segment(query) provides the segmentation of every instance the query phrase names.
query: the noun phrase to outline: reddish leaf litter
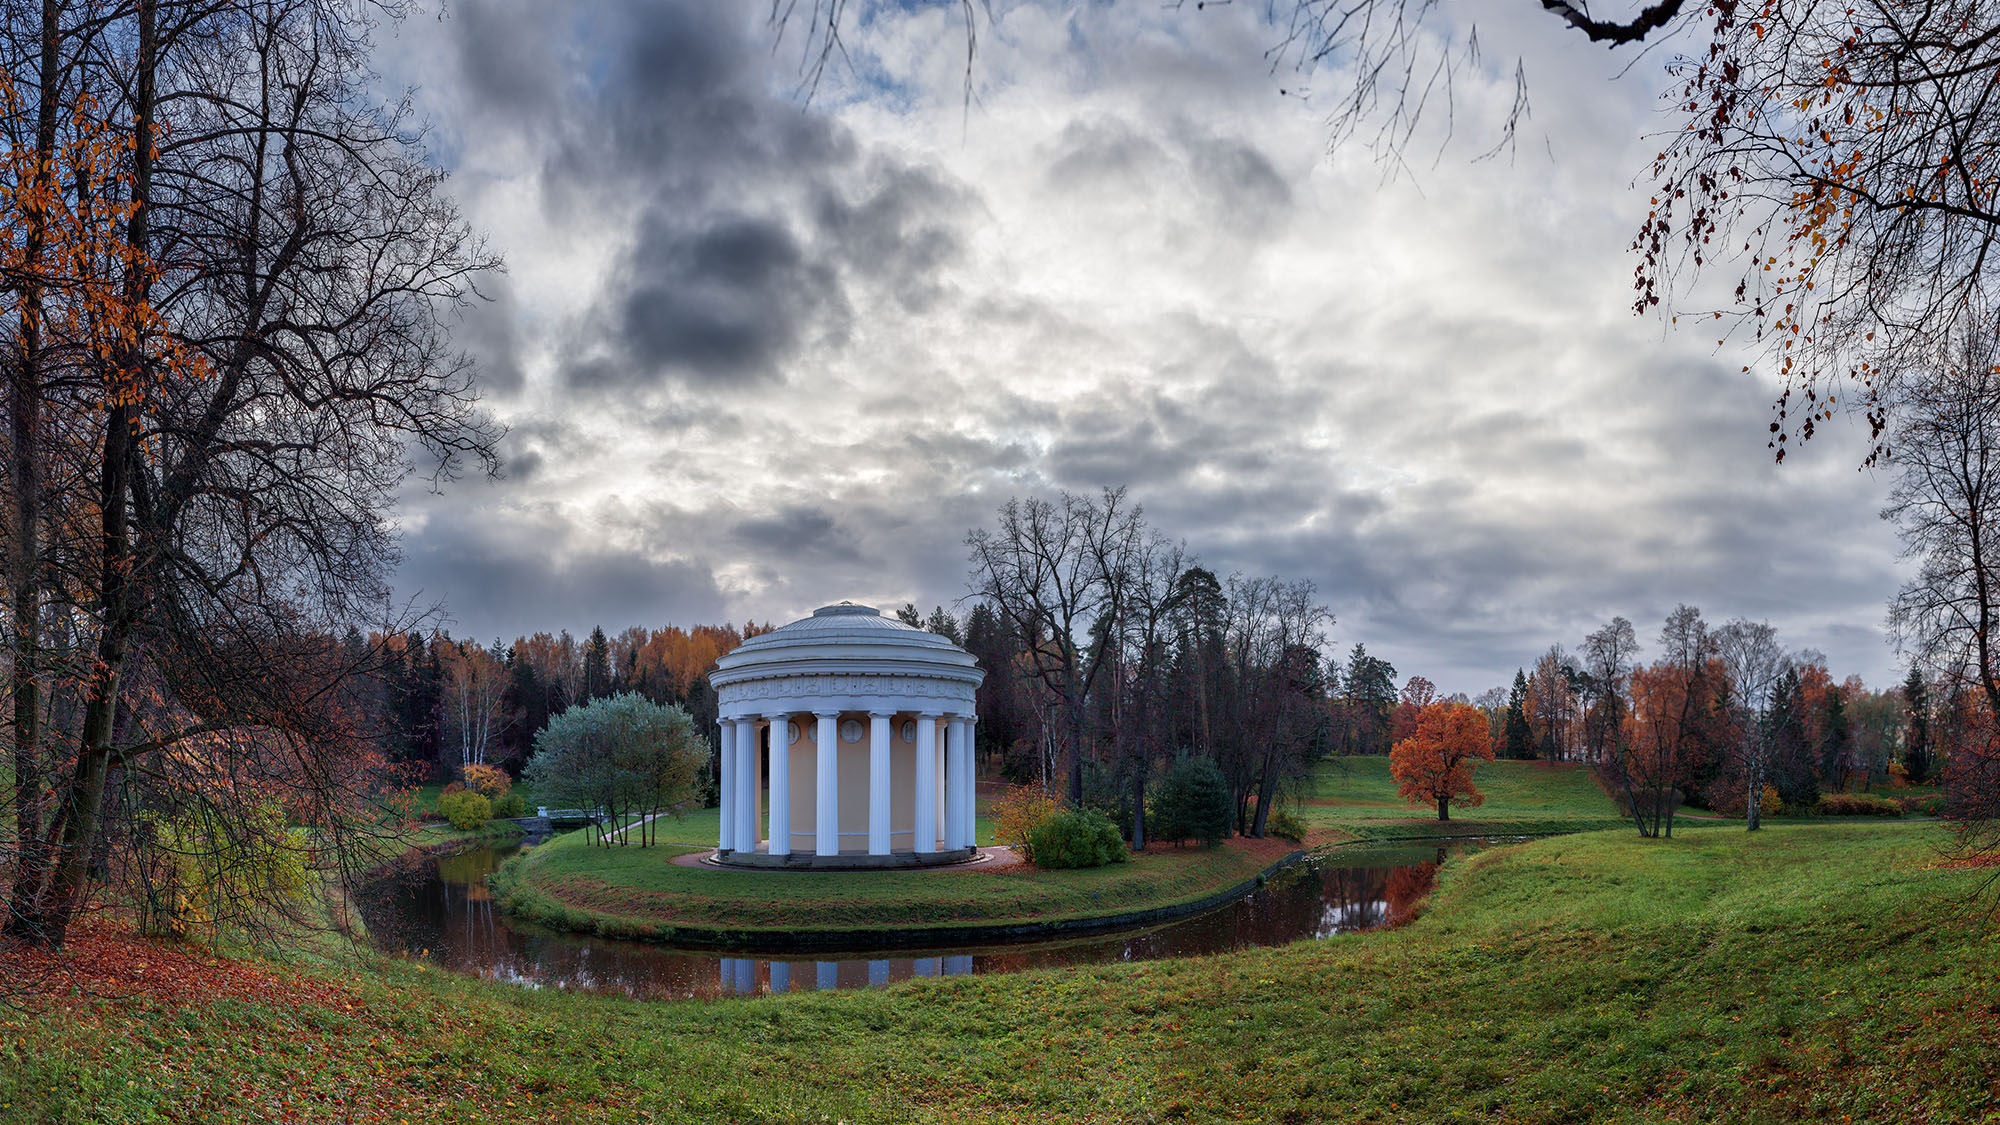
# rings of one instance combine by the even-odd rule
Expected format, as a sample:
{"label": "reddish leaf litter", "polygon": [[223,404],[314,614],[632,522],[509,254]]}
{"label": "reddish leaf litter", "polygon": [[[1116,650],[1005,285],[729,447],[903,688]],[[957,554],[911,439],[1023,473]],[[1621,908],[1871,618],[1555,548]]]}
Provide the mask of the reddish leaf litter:
{"label": "reddish leaf litter", "polygon": [[1950,870],[1968,870],[2000,867],[2000,852],[1984,852],[1954,858],[1942,861],[1934,866],[1939,869]]}
{"label": "reddish leaf litter", "polygon": [[141,936],[128,924],[105,918],[88,918],[74,924],[61,950],[39,950],[14,939],[0,939],[0,980],[7,981],[6,991],[53,1000],[63,998],[151,999],[175,1007],[226,999],[286,1005],[344,1005],[353,999],[348,990],[313,981],[286,978],[260,967],[204,952],[196,947]]}

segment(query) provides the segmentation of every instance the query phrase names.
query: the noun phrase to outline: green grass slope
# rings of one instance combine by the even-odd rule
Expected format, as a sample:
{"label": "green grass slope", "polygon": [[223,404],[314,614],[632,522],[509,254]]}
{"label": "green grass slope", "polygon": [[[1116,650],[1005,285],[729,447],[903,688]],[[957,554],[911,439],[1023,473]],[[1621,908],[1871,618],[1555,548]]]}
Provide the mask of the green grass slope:
{"label": "green grass slope", "polygon": [[1978,1122],[2000,1109],[2000,950],[1985,903],[1968,900],[1983,875],[1938,864],[1939,827],[1880,824],[1701,832],[1663,842],[1615,832],[1541,840],[1447,864],[1427,915],[1406,929],[1209,958],[913,982],[885,990],[653,1005],[500,987],[397,961],[288,970],[258,988],[220,983],[176,997],[83,995],[0,1012],[0,1121],[340,1121],[438,1122],[1069,1121]]}
{"label": "green grass slope", "polygon": [[1399,797],[1385,756],[1359,756],[1321,760],[1301,793],[1297,811],[1308,826],[1335,836],[1374,838],[1400,836],[1511,834],[1563,832],[1608,828],[1627,823],[1587,770],[1579,764],[1500,761],[1480,763],[1473,776],[1484,799],[1477,807],[1452,809],[1450,821],[1438,821],[1434,806],[1412,804]]}

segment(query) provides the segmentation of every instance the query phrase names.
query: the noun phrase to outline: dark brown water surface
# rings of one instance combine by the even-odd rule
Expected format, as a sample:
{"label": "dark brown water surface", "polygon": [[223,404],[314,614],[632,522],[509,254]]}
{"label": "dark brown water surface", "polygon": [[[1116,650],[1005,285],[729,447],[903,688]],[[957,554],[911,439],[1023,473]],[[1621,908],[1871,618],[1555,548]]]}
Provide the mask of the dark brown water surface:
{"label": "dark brown water surface", "polygon": [[1374,929],[1402,920],[1429,891],[1437,868],[1450,854],[1494,841],[1473,840],[1445,846],[1344,848],[1287,869],[1243,898],[1211,911],[1160,926],[1058,942],[817,955],[737,953],[689,950],[553,931],[503,915],[490,898],[485,878],[519,848],[478,848],[418,863],[371,883],[363,897],[362,913],[379,947],[420,957],[458,972],[533,987],[555,987],[662,1000],[821,989],[878,987],[914,977],[1015,971],[1041,967],[1194,956]]}

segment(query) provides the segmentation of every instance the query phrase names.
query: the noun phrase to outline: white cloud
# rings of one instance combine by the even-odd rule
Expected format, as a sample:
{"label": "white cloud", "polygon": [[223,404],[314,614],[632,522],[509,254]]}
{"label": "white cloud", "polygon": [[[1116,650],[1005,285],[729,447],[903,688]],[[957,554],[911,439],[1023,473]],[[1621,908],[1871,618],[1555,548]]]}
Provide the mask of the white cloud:
{"label": "white cloud", "polygon": [[[662,622],[661,614],[786,618],[841,597],[932,604],[962,593],[964,534],[1015,492],[1128,483],[1161,528],[1188,540],[1212,567],[1314,579],[1338,616],[1337,649],[1358,642],[1448,689],[1475,692],[1621,612],[1648,634],[1677,601],[1778,623],[1789,645],[1818,647],[1878,685],[1894,675],[1875,624],[1896,581],[1891,536],[1873,520],[1883,485],[1853,471],[1859,446],[1836,437],[1778,470],[1762,447],[1766,391],[1704,337],[1630,316],[1630,237],[1657,63],[1613,84],[1614,58],[1566,39],[1531,9],[1482,28],[1491,60],[1526,52],[1538,102],[1514,161],[1468,161],[1512,96],[1511,75],[1461,76],[1457,149],[1385,187],[1381,168],[1353,150],[1325,155],[1327,75],[1313,101],[1263,59],[1274,37],[1254,4],[1178,13],[1151,5],[1004,5],[981,33],[974,105],[963,104],[963,29],[951,7],[884,8],[846,35],[854,69],[834,68],[811,108],[786,100],[798,74],[759,24],[688,14],[706,5],[604,6],[585,19],[526,2],[404,28],[389,77],[420,75],[472,215],[510,260],[509,316],[526,385],[493,401],[510,422],[515,481],[413,498],[406,582],[446,596],[471,635]],[[741,297],[760,319],[729,365],[646,330]],[[775,273],[701,256],[724,224],[753,222]],[[649,41],[706,61],[702,85],[652,73]],[[659,295],[632,302],[640,275]]]}

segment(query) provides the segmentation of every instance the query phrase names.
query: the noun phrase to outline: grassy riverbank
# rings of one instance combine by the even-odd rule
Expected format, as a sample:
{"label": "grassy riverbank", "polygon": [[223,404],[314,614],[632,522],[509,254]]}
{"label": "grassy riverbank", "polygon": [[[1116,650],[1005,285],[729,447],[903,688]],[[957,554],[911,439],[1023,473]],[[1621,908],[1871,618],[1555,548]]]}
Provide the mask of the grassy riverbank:
{"label": "grassy riverbank", "polygon": [[1806,825],[1647,842],[1621,832],[1543,840],[1447,864],[1427,915],[1406,929],[1211,958],[915,982],[880,991],[657,1005],[512,989],[367,955],[351,965],[209,964],[155,946],[103,961],[90,992],[0,1012],[0,1121],[323,1120],[442,1122],[1211,1120],[1506,1121],[1977,1121],[1994,1110],[2000,1046],[2000,954],[1986,909],[1965,899],[1983,875],[1940,864],[1936,825]]}
{"label": "grassy riverbank", "polygon": [[1539,834],[1615,828],[1628,824],[1582,764],[1508,761],[1482,762],[1474,778],[1485,799],[1478,807],[1451,810],[1451,820],[1437,820],[1434,807],[1410,804],[1398,796],[1386,756],[1358,756],[1317,762],[1295,810],[1308,827],[1332,839],[1361,839],[1409,836]]}
{"label": "grassy riverbank", "polygon": [[592,847],[581,832],[555,839],[512,860],[495,879],[497,894],[511,911],[546,925],[616,937],[663,938],[685,929],[778,934],[797,930],[898,929],[1008,925],[1067,920],[1168,907],[1198,900],[1247,881],[1297,848],[1280,840],[1233,840],[1217,848],[1161,848],[1134,855],[1129,862],[1088,870],[1045,870],[1024,865],[911,872],[739,871],[677,865],[673,859],[702,850],[667,846],[645,849]]}
{"label": "grassy riverbank", "polygon": [[[673,848],[590,848],[582,833],[562,837],[513,861],[495,878],[499,896],[511,912],[552,927],[615,937],[674,940],[713,940],[724,932],[751,936],[800,930],[913,929],[1063,921],[1172,907],[1203,899],[1246,881],[1297,847],[1281,840],[1233,840],[1220,849],[1154,848],[1121,865],[1086,871],[1045,871],[1028,868],[875,873],[743,872],[676,865],[673,858],[705,850],[716,830],[714,809],[661,822],[659,837]],[[1505,762],[1484,764],[1477,777],[1488,798],[1470,817],[1443,822],[1397,798],[1386,758],[1351,758],[1320,763],[1296,808],[1309,829],[1307,845],[1382,838],[1568,832],[1623,826],[1608,798],[1581,767]]]}

